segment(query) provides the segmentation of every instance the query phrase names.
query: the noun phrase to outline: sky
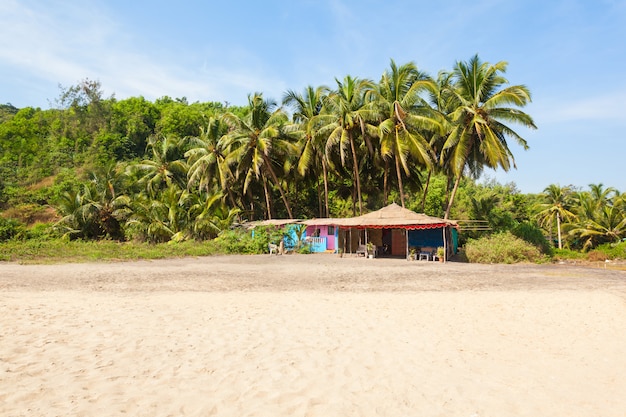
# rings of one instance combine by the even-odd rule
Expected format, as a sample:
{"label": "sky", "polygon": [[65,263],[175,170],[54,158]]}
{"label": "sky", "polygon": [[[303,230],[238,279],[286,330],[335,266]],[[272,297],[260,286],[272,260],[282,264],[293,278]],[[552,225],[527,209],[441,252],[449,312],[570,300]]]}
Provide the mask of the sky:
{"label": "sky", "polygon": [[508,172],[487,170],[481,181],[494,180],[503,184],[514,183],[522,193],[538,193],[551,184],[587,189],[589,184],[602,184],[626,193],[626,0],[451,0],[438,2],[421,0],[267,0],[261,1],[81,0],[1,0],[0,5],[0,103],[10,103],[17,107],[52,108],[61,91],[86,79],[99,81],[106,97],[113,95],[119,100],[139,96],[152,100],[165,96],[203,102],[214,101],[245,106],[249,94],[258,92],[279,102],[286,90],[303,91],[306,86],[336,86],[335,81],[349,75],[378,81],[392,59],[399,65],[410,62],[433,76],[477,54],[483,62],[508,62],[505,76],[512,85],[526,85],[532,93],[532,103],[522,109],[533,118],[538,129],[533,130],[511,125],[530,145],[526,151],[511,138],[508,142],[517,166]]}

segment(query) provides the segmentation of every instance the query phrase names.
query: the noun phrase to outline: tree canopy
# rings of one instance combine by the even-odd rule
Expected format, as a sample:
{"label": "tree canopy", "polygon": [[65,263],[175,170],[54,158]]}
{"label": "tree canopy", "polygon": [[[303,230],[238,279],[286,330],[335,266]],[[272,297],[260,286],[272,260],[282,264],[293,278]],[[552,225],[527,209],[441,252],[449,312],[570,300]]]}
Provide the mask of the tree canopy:
{"label": "tree canopy", "polygon": [[86,80],[62,90],[53,109],[16,108],[10,104],[0,105],[0,209],[31,204],[56,207],[63,231],[71,237],[159,241],[212,238],[235,220],[347,216],[374,210],[394,201],[408,208],[437,216],[488,222],[490,230],[514,229],[519,224],[533,222],[548,235],[555,231],[560,245],[588,248],[625,238],[624,195],[612,188],[593,184],[588,192],[552,185],[540,196],[522,196],[514,185],[475,184],[485,169],[515,168],[515,158],[507,144],[511,138],[527,150],[529,146],[514,127],[536,128],[531,116],[521,111],[531,100],[530,89],[522,84],[510,85],[505,77],[507,62],[487,63],[474,56],[432,76],[411,62],[398,65],[392,59],[378,81],[348,75],[336,79],[333,86],[308,86],[301,92],[287,90],[279,103],[259,92],[249,94],[247,106],[234,106],[220,102],[189,103],[186,98],[161,97],[153,102],[142,97],[103,97],[99,81]]}

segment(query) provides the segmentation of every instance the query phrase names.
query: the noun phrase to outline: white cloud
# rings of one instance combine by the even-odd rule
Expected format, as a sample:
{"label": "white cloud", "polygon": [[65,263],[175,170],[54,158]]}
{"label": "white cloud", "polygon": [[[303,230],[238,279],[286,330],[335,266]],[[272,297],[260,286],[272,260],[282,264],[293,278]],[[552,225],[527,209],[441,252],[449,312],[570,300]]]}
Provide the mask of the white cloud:
{"label": "white cloud", "polygon": [[626,124],[626,116],[623,111],[623,107],[626,100],[626,91],[622,90],[617,90],[609,93],[564,101],[562,100],[549,100],[539,106],[541,108],[535,111],[538,117],[546,122],[592,121],[605,121],[620,124]]}
{"label": "white cloud", "polygon": [[68,86],[86,78],[99,81],[107,94],[114,93],[119,98],[142,95],[151,100],[166,95],[174,97],[186,97],[191,101],[227,101],[243,105],[247,94],[265,88],[268,96],[280,97],[285,88],[285,82],[266,75],[257,67],[245,66],[235,69],[226,68],[224,60],[214,60],[218,64],[193,67],[186,67],[183,48],[156,56],[151,55],[150,49],[137,44],[126,29],[119,25],[116,18],[103,9],[99,9],[91,3],[60,3],[43,5],[43,2],[31,7],[14,0],[9,0],[0,4],[0,59],[3,67],[17,68],[22,77],[46,81],[55,87],[59,84]]}

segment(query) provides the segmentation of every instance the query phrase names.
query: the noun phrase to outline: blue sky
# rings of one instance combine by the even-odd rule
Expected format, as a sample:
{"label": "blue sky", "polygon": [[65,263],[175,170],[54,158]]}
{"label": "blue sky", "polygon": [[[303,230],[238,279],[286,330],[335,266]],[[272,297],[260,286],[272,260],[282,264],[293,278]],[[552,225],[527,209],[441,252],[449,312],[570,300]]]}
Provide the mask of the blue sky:
{"label": "blue sky", "polygon": [[0,5],[0,103],[47,108],[59,95],[59,84],[67,88],[86,78],[100,81],[106,95],[121,99],[140,95],[152,100],[162,96],[187,97],[189,101],[217,101],[245,105],[248,94],[257,91],[278,101],[287,89],[301,91],[306,85],[334,85],[334,79],[350,75],[377,80],[393,58],[398,65],[412,61],[421,69],[433,75],[477,54],[486,62],[508,61],[506,76],[511,84],[524,84],[530,88],[534,102],[523,109],[534,118],[539,130],[515,129],[530,143],[528,152],[509,141],[518,167],[507,173],[487,171],[486,175],[502,183],[514,182],[522,192],[541,192],[548,184],[573,185],[583,188],[599,182],[626,192],[626,151],[626,0],[475,0],[452,0],[440,2],[389,0],[222,1],[32,0],[1,0]]}

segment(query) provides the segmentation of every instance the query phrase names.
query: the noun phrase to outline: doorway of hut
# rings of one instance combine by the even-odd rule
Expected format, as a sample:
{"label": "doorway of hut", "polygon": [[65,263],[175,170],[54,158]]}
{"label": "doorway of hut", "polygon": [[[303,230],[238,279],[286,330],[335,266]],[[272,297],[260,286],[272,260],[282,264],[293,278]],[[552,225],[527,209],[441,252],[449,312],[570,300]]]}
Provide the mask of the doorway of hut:
{"label": "doorway of hut", "polygon": [[392,233],[392,229],[384,228],[382,230],[382,249],[380,255],[380,256],[384,256],[388,257],[392,255],[392,246],[393,242]]}

